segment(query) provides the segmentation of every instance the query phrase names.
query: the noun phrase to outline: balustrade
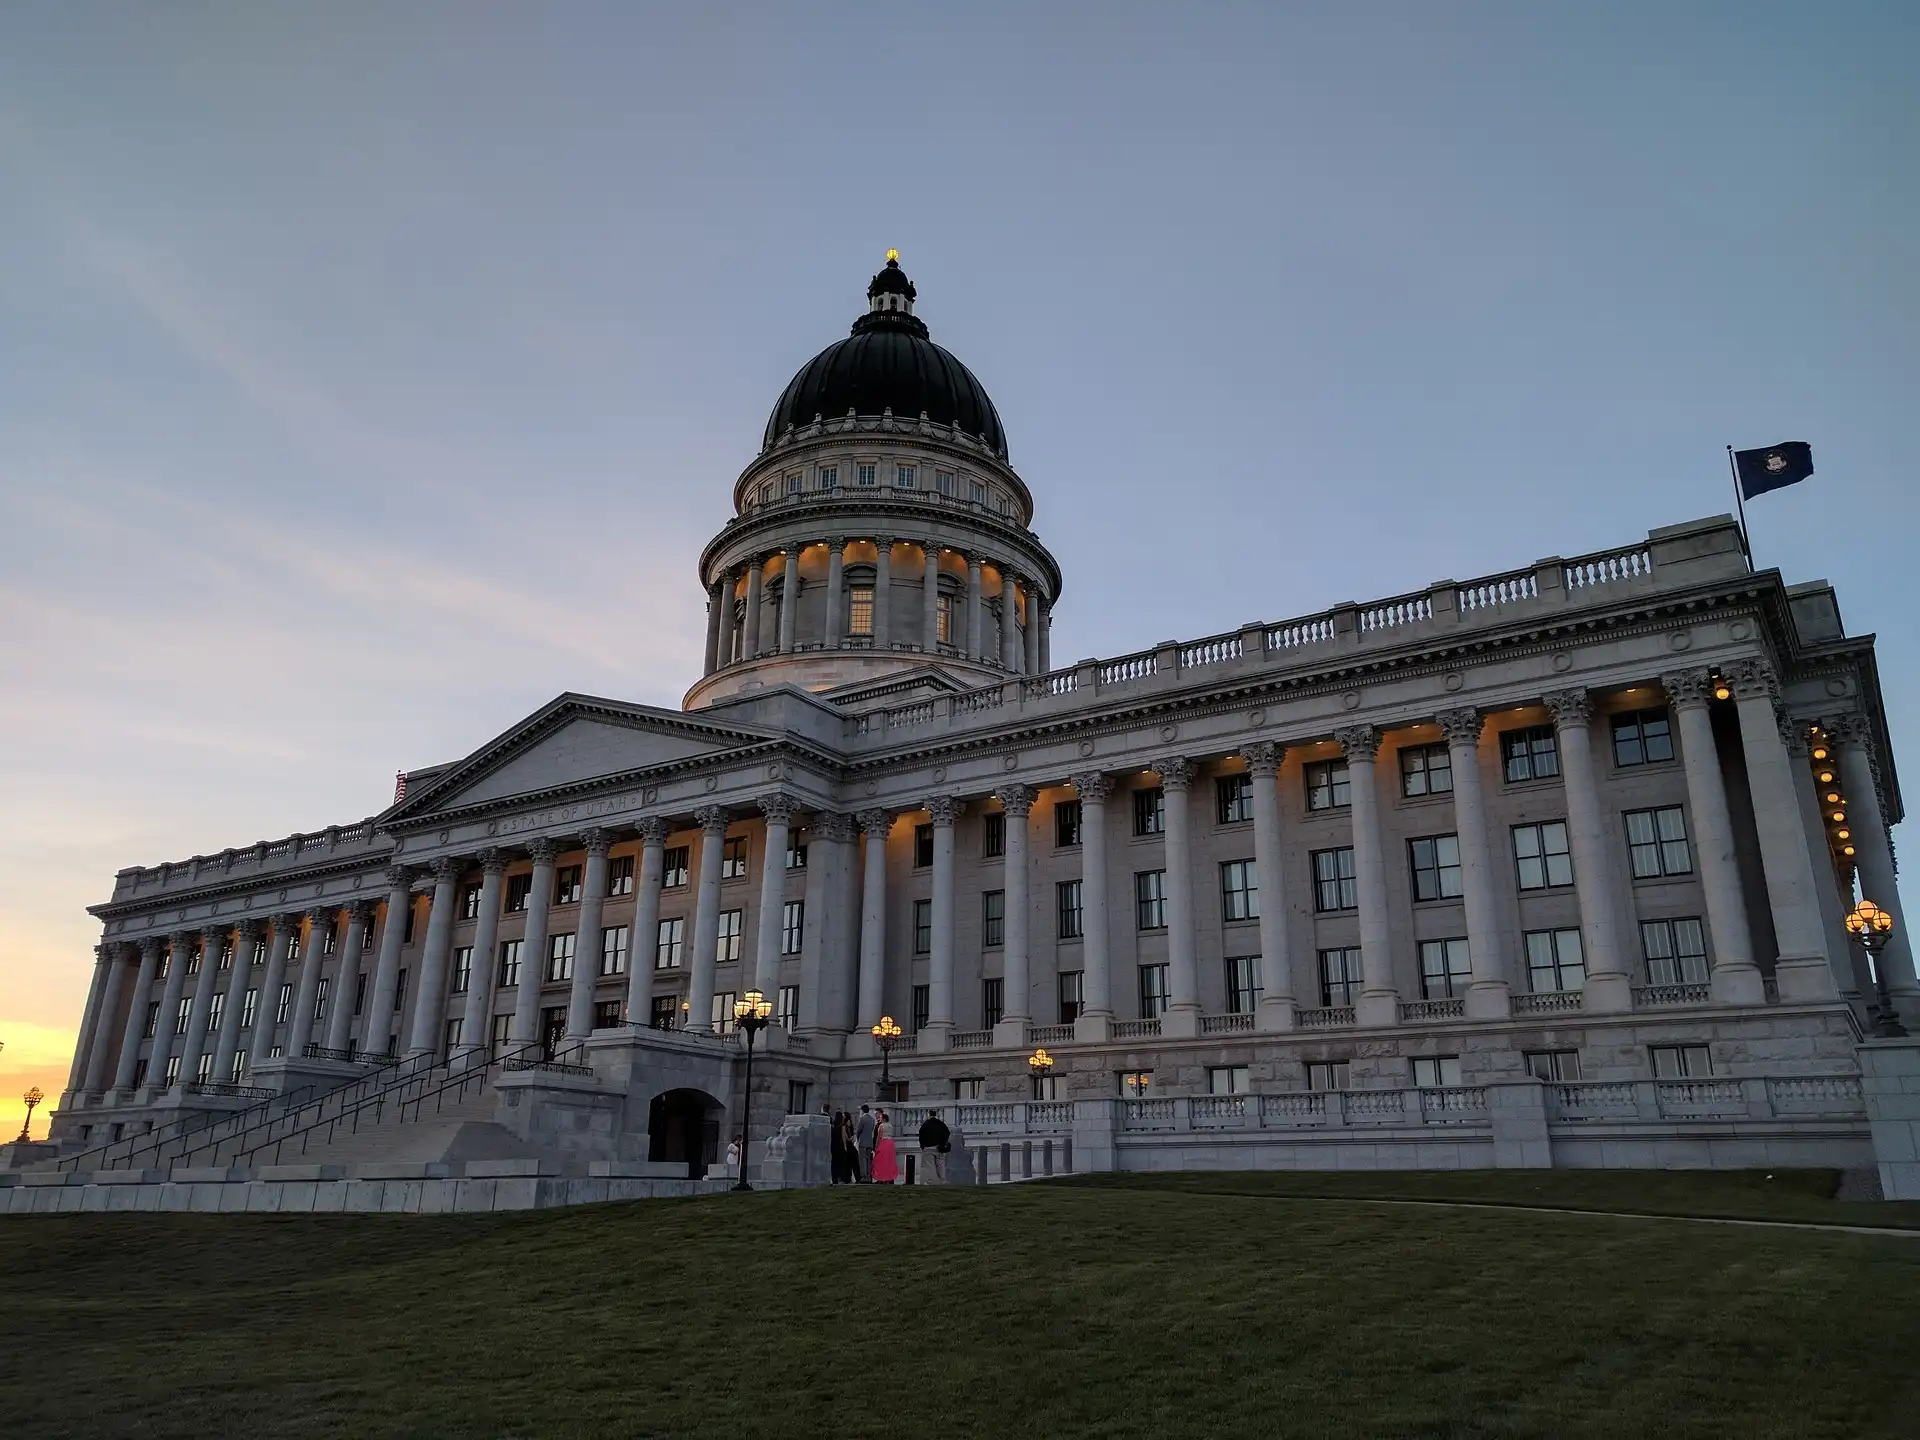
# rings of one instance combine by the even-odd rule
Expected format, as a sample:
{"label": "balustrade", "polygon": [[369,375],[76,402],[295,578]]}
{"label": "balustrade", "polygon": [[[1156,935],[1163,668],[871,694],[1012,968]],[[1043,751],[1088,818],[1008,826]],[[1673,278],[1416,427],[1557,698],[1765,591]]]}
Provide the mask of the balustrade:
{"label": "balustrade", "polygon": [[1355,1009],[1351,1006],[1333,1006],[1295,1010],[1296,1029],[1319,1029],[1349,1027],[1355,1025]]}
{"label": "balustrade", "polygon": [[1255,1015],[1250,1012],[1203,1016],[1201,1020],[1201,1032],[1204,1035],[1249,1032],[1254,1030]]}
{"label": "balustrade", "polygon": [[1526,992],[1515,994],[1511,997],[1511,1006],[1513,1014],[1561,1013],[1581,1010],[1584,1002],[1584,992],[1580,990]]}
{"label": "balustrade", "polygon": [[1162,1021],[1157,1018],[1140,1020],[1114,1021],[1109,1032],[1114,1040],[1156,1038],[1162,1035]]}
{"label": "balustrade", "polygon": [[1401,1002],[1399,1006],[1399,1016],[1402,1022],[1417,1023],[1443,1019],[1464,1018],[1464,998],[1440,998],[1435,999]]}
{"label": "balustrade", "polygon": [[1530,569],[1458,586],[1455,592],[1456,611],[1464,613],[1488,609],[1538,597],[1537,578],[1534,571]]}

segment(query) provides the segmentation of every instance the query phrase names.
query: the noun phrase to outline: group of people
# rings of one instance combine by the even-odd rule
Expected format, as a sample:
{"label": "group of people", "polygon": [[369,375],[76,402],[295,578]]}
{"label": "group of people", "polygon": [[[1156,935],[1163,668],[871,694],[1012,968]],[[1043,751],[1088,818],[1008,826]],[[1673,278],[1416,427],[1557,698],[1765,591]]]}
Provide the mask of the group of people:
{"label": "group of people", "polygon": [[[833,1112],[830,1145],[831,1178],[833,1184],[875,1183],[892,1185],[901,1177],[891,1117],[885,1109],[877,1111],[863,1103],[857,1115],[846,1111]],[[920,1129],[917,1138],[928,1168],[927,1183],[946,1183],[951,1140],[950,1130],[936,1115],[930,1114]]]}

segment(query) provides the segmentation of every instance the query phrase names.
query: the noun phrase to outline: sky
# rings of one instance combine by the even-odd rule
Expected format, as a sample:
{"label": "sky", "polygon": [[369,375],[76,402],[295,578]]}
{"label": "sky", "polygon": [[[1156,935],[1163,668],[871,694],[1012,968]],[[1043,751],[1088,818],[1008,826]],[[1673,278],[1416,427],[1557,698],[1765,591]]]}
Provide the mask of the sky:
{"label": "sky", "polygon": [[862,4],[104,3],[0,9],[0,1134],[29,1082],[60,1092],[114,872],[364,818],[389,801],[395,771],[461,757],[565,689],[673,706],[699,672],[704,603],[694,565],[786,379],[849,326],[889,245],[919,287],[918,314],[990,389],[1065,580],[1051,653],[1061,665],[1613,546],[1732,506],[1725,447],[1809,440],[1817,476],[1750,507],[1757,564],[1835,582],[1851,630],[1876,633],[1896,747],[1920,737],[1911,563],[1919,394],[1920,8],[1902,4]]}

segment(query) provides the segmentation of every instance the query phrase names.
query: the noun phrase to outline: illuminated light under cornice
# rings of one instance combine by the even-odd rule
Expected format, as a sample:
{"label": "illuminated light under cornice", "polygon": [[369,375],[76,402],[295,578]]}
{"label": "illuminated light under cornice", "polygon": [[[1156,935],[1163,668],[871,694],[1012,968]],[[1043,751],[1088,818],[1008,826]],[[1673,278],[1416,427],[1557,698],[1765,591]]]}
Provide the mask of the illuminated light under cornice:
{"label": "illuminated light under cornice", "polygon": [[1831,804],[1836,804],[1841,803],[1842,797],[1838,792],[1829,792],[1825,797],[1827,802]]}
{"label": "illuminated light under cornice", "polygon": [[1831,814],[1831,819],[1836,823],[1845,821],[1846,815],[1843,810],[1836,810]]}
{"label": "illuminated light under cornice", "polygon": [[1828,757],[1829,751],[1823,746],[1815,748],[1812,752],[1812,757],[1816,760],[1825,761]]}
{"label": "illuminated light under cornice", "polygon": [[1850,829],[1842,828],[1836,831],[1836,837],[1843,841],[1850,839]]}
{"label": "illuminated light under cornice", "polygon": [[1855,847],[1848,845],[1843,848],[1843,854],[1850,857],[1855,854]]}
{"label": "illuminated light under cornice", "polygon": [[1835,778],[1834,772],[1830,770],[1822,770],[1817,777],[1819,783],[1826,784],[1832,783]]}

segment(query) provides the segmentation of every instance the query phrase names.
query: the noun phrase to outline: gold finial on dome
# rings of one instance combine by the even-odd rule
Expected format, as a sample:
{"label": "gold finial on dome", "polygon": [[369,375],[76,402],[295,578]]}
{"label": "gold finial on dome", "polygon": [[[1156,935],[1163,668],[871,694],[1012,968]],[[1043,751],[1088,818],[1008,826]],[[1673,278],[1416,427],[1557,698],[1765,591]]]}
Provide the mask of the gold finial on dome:
{"label": "gold finial on dome", "polygon": [[893,248],[889,248],[886,252],[886,261],[897,263],[899,258],[899,253],[897,249]]}

